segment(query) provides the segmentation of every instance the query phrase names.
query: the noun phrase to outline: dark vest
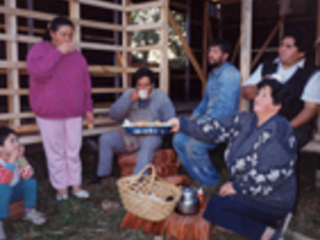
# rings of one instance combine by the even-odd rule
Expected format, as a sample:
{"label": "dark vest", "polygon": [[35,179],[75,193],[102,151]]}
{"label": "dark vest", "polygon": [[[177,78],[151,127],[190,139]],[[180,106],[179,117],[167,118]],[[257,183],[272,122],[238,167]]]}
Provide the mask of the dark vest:
{"label": "dark vest", "polygon": [[[291,77],[285,84],[292,93],[293,98],[290,104],[284,105],[281,110],[280,114],[287,118],[290,122],[294,118],[301,112],[304,107],[304,103],[301,99],[302,94],[305,87],[310,77],[315,70],[315,67],[311,64],[307,64],[307,61],[304,68],[298,68],[294,74]],[[276,72],[278,67],[278,63],[264,62],[262,70],[262,76],[272,74]],[[308,124],[313,124],[313,120],[307,123]]]}

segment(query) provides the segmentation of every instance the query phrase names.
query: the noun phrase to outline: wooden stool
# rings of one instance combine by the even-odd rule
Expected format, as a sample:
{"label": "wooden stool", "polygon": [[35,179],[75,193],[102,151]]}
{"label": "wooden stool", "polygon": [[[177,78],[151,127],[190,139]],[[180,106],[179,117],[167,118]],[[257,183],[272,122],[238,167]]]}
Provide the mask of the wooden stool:
{"label": "wooden stool", "polygon": [[197,215],[189,216],[183,215],[176,213],[172,213],[166,220],[159,222],[153,222],[142,219],[130,213],[126,214],[122,222],[121,227],[123,229],[131,229],[158,236],[162,236],[166,235],[167,239],[175,238],[181,240],[209,240],[210,223],[202,218],[205,208],[202,208]]}
{"label": "wooden stool", "polygon": [[[154,235],[159,236],[158,239],[165,234],[168,239],[175,238],[181,240],[209,240],[210,223],[202,218],[205,208],[204,206],[197,215],[188,216],[179,214],[174,212],[166,219],[160,222],[154,222],[145,220],[138,217],[128,212],[123,219],[121,226],[122,229],[132,229],[137,231],[141,231],[145,233]],[[166,179],[170,182],[174,184],[189,184],[189,179],[181,174],[177,176],[167,177]]]}
{"label": "wooden stool", "polygon": [[[157,176],[164,177],[178,174],[179,163],[177,163],[177,156],[174,150],[170,149],[160,149],[156,151],[153,158],[152,163],[155,167],[157,172]],[[121,169],[121,177],[132,175],[134,168],[136,164],[136,160],[138,155],[137,151],[133,153],[124,153],[119,155],[118,158],[118,163]]]}
{"label": "wooden stool", "polygon": [[22,201],[15,202],[10,204],[9,209],[9,214],[8,218],[11,220],[15,220],[20,219],[23,217],[24,209],[24,205],[23,207],[24,201],[25,200],[20,200]]}

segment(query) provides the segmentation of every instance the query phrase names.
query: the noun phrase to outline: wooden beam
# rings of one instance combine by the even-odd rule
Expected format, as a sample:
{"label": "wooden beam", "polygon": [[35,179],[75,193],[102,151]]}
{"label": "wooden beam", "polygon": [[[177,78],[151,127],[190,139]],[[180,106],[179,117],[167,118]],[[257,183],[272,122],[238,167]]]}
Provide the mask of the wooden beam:
{"label": "wooden beam", "polygon": [[169,94],[169,81],[170,83],[169,76],[169,70],[168,49],[168,42],[169,22],[169,16],[170,10],[169,8],[170,0],[165,0],[164,4],[161,8],[160,11],[160,20],[163,24],[162,28],[160,31],[160,37],[161,53],[161,57],[160,68],[161,70],[159,78],[159,88],[167,94]]}
{"label": "wooden beam", "polygon": [[[8,69],[7,80],[7,89],[14,91],[19,90],[19,73],[18,66],[14,66],[13,68]],[[17,16],[13,12],[5,13],[5,17],[6,33],[13,39],[17,31]],[[7,58],[9,61],[16,62],[18,61],[18,44],[16,40],[11,40],[6,42]],[[20,98],[18,94],[13,94],[8,98],[9,109],[8,107],[10,113],[17,114],[20,112]],[[14,9],[17,5],[16,0],[5,0],[5,8],[10,9]],[[9,123],[13,127],[18,127],[21,123],[19,118],[15,118]]]}
{"label": "wooden beam", "polygon": [[[45,13],[37,11],[33,11],[22,9],[6,7],[0,7],[0,13],[9,14],[11,14],[22,17],[31,18],[37,19],[45,21],[51,21],[54,17],[58,16],[57,15]],[[71,18],[72,21],[76,24],[78,24],[85,27],[89,27],[94,28],[108,30],[121,31],[123,30],[123,26],[109,23],[104,23],[96,21],[88,20],[77,19]]]}
{"label": "wooden beam", "polygon": [[[317,27],[316,36],[317,34],[316,43],[316,60],[315,62],[316,66],[320,66],[320,0],[318,0],[317,3]],[[317,126],[319,126],[318,129],[320,133],[320,125]]]}
{"label": "wooden beam", "polygon": [[112,10],[123,11],[123,7],[119,4],[112,3],[98,0],[78,0],[81,4],[85,4],[91,6],[101,8],[108,9]]}
{"label": "wooden beam", "polygon": [[184,38],[180,29],[178,25],[174,19],[171,12],[169,10],[169,21],[173,28],[175,32],[178,36],[181,42],[183,47],[187,54],[189,58],[199,77],[202,83],[203,84],[202,89],[204,89],[206,85],[206,79],[200,66],[194,55],[191,50]]}
{"label": "wooden beam", "polygon": [[[127,25],[126,27],[126,31],[129,32],[143,31],[152,30],[162,29],[164,27],[164,23],[162,22],[158,22],[156,23],[152,23],[137,25],[139,24],[131,25]],[[165,0],[167,1],[169,0]]]}
{"label": "wooden beam", "polygon": [[94,50],[98,50],[103,51],[101,50],[110,51],[122,51],[124,47],[120,46],[113,45],[98,43],[81,42],[78,44],[81,48]]}
{"label": "wooden beam", "polygon": [[79,22],[80,18],[81,20],[80,11],[80,4],[78,0],[73,0],[69,1],[69,17],[72,19],[76,19],[74,34],[74,42],[79,43],[81,42],[81,32]]}
{"label": "wooden beam", "polygon": [[165,3],[164,4],[165,0],[158,0],[160,1],[156,1],[145,3],[133,4],[124,8],[124,11],[129,12],[135,11],[139,11],[148,9],[155,8],[163,7]]}
{"label": "wooden beam", "polygon": [[144,51],[157,50],[161,50],[162,48],[160,44],[156,44],[158,45],[150,45],[144,46],[132,47],[128,47],[127,50],[131,52]]}
{"label": "wooden beam", "polygon": [[[244,0],[242,1],[241,10],[241,31],[240,44],[241,48],[240,53],[240,69],[242,80],[241,79],[241,84],[249,78],[250,74],[251,51],[251,47],[252,25],[252,0]],[[241,111],[245,110],[249,110],[249,105],[248,101],[242,98],[240,104],[240,109]]]}
{"label": "wooden beam", "polygon": [[[129,59],[127,49],[130,46],[129,41],[129,35],[127,31],[127,28],[129,24],[129,18],[128,13],[124,11],[123,13],[122,11],[122,25],[124,29],[123,28],[122,35],[122,67],[127,68],[128,66],[128,61]],[[127,72],[122,72],[122,85],[124,88],[128,88],[129,86],[129,76]],[[130,0],[122,0],[122,8],[124,9],[130,4]]]}
{"label": "wooden beam", "polygon": [[[86,129],[83,130],[83,134],[82,135],[86,137],[88,136],[92,136],[99,135],[108,131],[111,131],[120,129],[121,127],[120,125],[116,125],[114,126],[110,126],[104,127],[94,128],[90,130]],[[42,140],[40,135],[35,135],[31,136],[23,136],[19,138],[19,141],[24,145],[29,145],[37,143],[40,143]]]}
{"label": "wooden beam", "polygon": [[204,1],[203,14],[203,34],[202,53],[202,67],[205,78],[207,75],[207,69],[208,51],[208,25],[209,17],[208,19],[209,11],[209,4],[208,0],[206,0]]}
{"label": "wooden beam", "polygon": [[[317,30],[316,35],[317,33],[316,48],[316,57],[315,62],[316,66],[320,66],[320,0],[318,0],[317,3]],[[317,133],[318,139],[316,140],[320,141],[320,106],[318,106],[317,124]]]}
{"label": "wooden beam", "polygon": [[271,32],[268,37],[265,41],[263,45],[260,49],[258,53],[255,57],[250,66],[251,71],[252,70],[258,62],[263,54],[265,50],[274,37],[282,23],[283,23],[284,18],[280,18],[277,23],[276,25]]}
{"label": "wooden beam", "polygon": [[232,63],[235,63],[236,59],[237,56],[240,48],[240,35],[238,39],[232,55],[231,60]]}
{"label": "wooden beam", "polygon": [[[278,47],[268,47],[264,49],[265,54],[266,52],[270,53],[274,53],[278,52]],[[253,54],[254,53],[256,53],[260,52],[261,48],[259,49],[252,49]]]}
{"label": "wooden beam", "polygon": [[181,3],[173,1],[170,1],[170,8],[172,9],[176,8],[177,9],[188,11],[189,10],[189,6],[186,4]]}

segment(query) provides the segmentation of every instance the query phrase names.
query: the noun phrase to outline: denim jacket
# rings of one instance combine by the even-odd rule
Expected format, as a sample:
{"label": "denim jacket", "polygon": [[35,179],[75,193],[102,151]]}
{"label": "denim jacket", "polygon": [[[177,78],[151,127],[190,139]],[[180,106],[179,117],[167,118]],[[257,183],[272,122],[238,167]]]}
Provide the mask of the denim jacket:
{"label": "denim jacket", "polygon": [[205,95],[204,97],[196,109],[194,110],[192,115],[197,119],[213,118],[216,119],[222,118],[233,114],[238,111],[239,97],[240,83],[241,79],[240,72],[236,68],[236,67],[229,62],[225,62],[219,69],[215,71],[211,71],[205,91]]}

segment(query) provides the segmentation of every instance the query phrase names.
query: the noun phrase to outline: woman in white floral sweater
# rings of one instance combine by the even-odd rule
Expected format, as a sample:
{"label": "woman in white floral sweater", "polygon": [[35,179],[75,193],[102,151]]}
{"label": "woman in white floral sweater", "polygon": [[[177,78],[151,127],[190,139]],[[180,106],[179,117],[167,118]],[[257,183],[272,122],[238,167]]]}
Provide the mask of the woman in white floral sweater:
{"label": "woman in white floral sweater", "polygon": [[211,223],[241,234],[252,240],[269,240],[280,239],[280,234],[277,230],[277,222],[285,217],[288,212],[292,211],[296,197],[296,180],[294,168],[296,157],[296,140],[293,130],[288,122],[284,117],[277,115],[283,103],[290,98],[288,91],[277,80],[265,79],[259,85],[259,93],[254,101],[254,112],[243,112],[230,117],[218,120],[208,119],[195,122],[185,118],[179,119],[173,119],[169,121],[174,125],[172,131],[180,131],[201,141],[218,143],[227,142],[228,146],[225,153],[225,157],[229,172],[229,179],[221,188],[219,194],[209,201],[203,217]]}

